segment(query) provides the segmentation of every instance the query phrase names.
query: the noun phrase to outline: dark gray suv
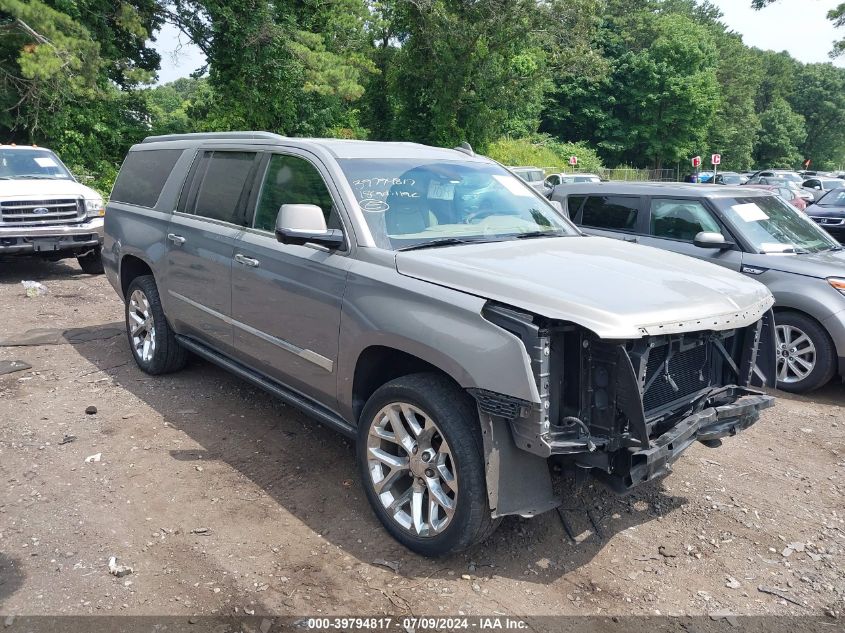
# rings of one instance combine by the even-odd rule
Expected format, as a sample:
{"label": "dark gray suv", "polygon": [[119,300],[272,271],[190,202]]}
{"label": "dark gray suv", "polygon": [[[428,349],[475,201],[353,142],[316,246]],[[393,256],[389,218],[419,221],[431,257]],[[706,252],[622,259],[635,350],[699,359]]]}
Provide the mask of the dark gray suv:
{"label": "dark gray suv", "polygon": [[153,375],[179,370],[189,351],[220,365],[356,440],[361,482],[378,517],[393,536],[417,553],[437,555],[464,548],[488,536],[504,514],[532,515],[557,507],[548,464],[558,461],[595,472],[622,491],[665,474],[671,463],[696,440],[712,446],[752,425],[774,400],[754,387],[774,383],[773,298],[762,284],[720,267],[611,240],[586,237],[538,193],[497,163],[470,152],[399,143],[285,138],[267,133],[224,133],[150,138],[130,149],[106,211],[103,256],[109,280],[124,300],[129,345],[140,368]]}

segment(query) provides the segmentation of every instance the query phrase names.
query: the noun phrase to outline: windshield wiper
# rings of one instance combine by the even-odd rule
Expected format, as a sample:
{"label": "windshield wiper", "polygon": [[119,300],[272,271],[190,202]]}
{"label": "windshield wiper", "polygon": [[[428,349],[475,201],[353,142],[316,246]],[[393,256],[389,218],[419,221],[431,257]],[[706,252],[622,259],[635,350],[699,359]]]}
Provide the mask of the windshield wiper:
{"label": "windshield wiper", "polygon": [[517,239],[528,239],[542,237],[560,237],[565,235],[565,233],[561,231],[547,231],[539,230],[530,232],[516,234],[515,237]]}
{"label": "windshield wiper", "polygon": [[27,174],[29,175],[22,175],[14,177],[17,179],[57,179],[57,176],[43,175]]}
{"label": "windshield wiper", "polygon": [[442,238],[398,248],[397,251],[408,251],[421,249],[464,244],[477,243],[493,242],[502,240],[461,238],[450,237],[448,238]]}

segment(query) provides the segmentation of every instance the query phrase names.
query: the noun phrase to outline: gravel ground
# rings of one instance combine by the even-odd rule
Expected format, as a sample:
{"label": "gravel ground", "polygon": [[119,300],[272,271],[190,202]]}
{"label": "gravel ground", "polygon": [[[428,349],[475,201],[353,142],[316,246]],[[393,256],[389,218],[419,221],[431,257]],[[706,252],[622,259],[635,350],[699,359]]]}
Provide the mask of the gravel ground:
{"label": "gravel ground", "polygon": [[[212,365],[195,359],[179,374],[151,378],[135,367],[122,331],[122,304],[104,277],[85,276],[70,259],[59,264],[19,261],[0,263],[0,340],[38,327],[68,331],[53,344],[0,348],[0,360],[22,360],[32,367],[0,377],[0,613],[21,615],[62,614],[204,615],[259,614],[294,615],[348,614],[681,615],[713,614],[826,616],[834,626],[845,605],[845,388],[837,382],[807,398],[783,394],[757,425],[715,450],[696,445],[677,462],[672,474],[621,499],[590,482],[563,481],[567,507],[590,507],[602,533],[597,535],[583,509],[566,512],[577,538],[570,542],[556,513],[529,520],[508,517],[491,540],[460,556],[434,561],[414,556],[391,540],[373,517],[355,474],[352,446],[347,440]],[[20,280],[37,280],[49,288],[45,296],[26,298]],[[121,578],[109,573],[110,557],[134,570]]]}

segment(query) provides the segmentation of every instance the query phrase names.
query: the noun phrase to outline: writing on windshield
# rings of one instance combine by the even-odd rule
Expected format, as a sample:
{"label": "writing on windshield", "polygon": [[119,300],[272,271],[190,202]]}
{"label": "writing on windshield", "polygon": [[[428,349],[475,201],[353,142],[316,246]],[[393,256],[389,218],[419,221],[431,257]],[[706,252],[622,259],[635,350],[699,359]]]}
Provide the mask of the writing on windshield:
{"label": "writing on windshield", "polygon": [[492,163],[469,161],[394,159],[341,159],[340,164],[376,242],[381,247],[390,249],[407,248],[428,242],[443,244],[461,244],[473,241],[486,241],[524,237],[577,234],[568,222],[526,184],[502,168]]}

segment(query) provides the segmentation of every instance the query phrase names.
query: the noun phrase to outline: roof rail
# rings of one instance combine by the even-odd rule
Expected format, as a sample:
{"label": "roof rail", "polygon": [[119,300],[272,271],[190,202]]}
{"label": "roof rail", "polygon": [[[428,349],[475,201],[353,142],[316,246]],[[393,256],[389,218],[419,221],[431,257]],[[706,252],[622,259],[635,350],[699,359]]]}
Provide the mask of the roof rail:
{"label": "roof rail", "polygon": [[145,138],[141,143],[151,143],[165,141],[203,140],[226,139],[234,140],[241,139],[263,139],[276,140],[282,138],[280,135],[274,133],[262,131],[234,131],[232,132],[187,133],[185,134],[175,134],[151,136]]}

